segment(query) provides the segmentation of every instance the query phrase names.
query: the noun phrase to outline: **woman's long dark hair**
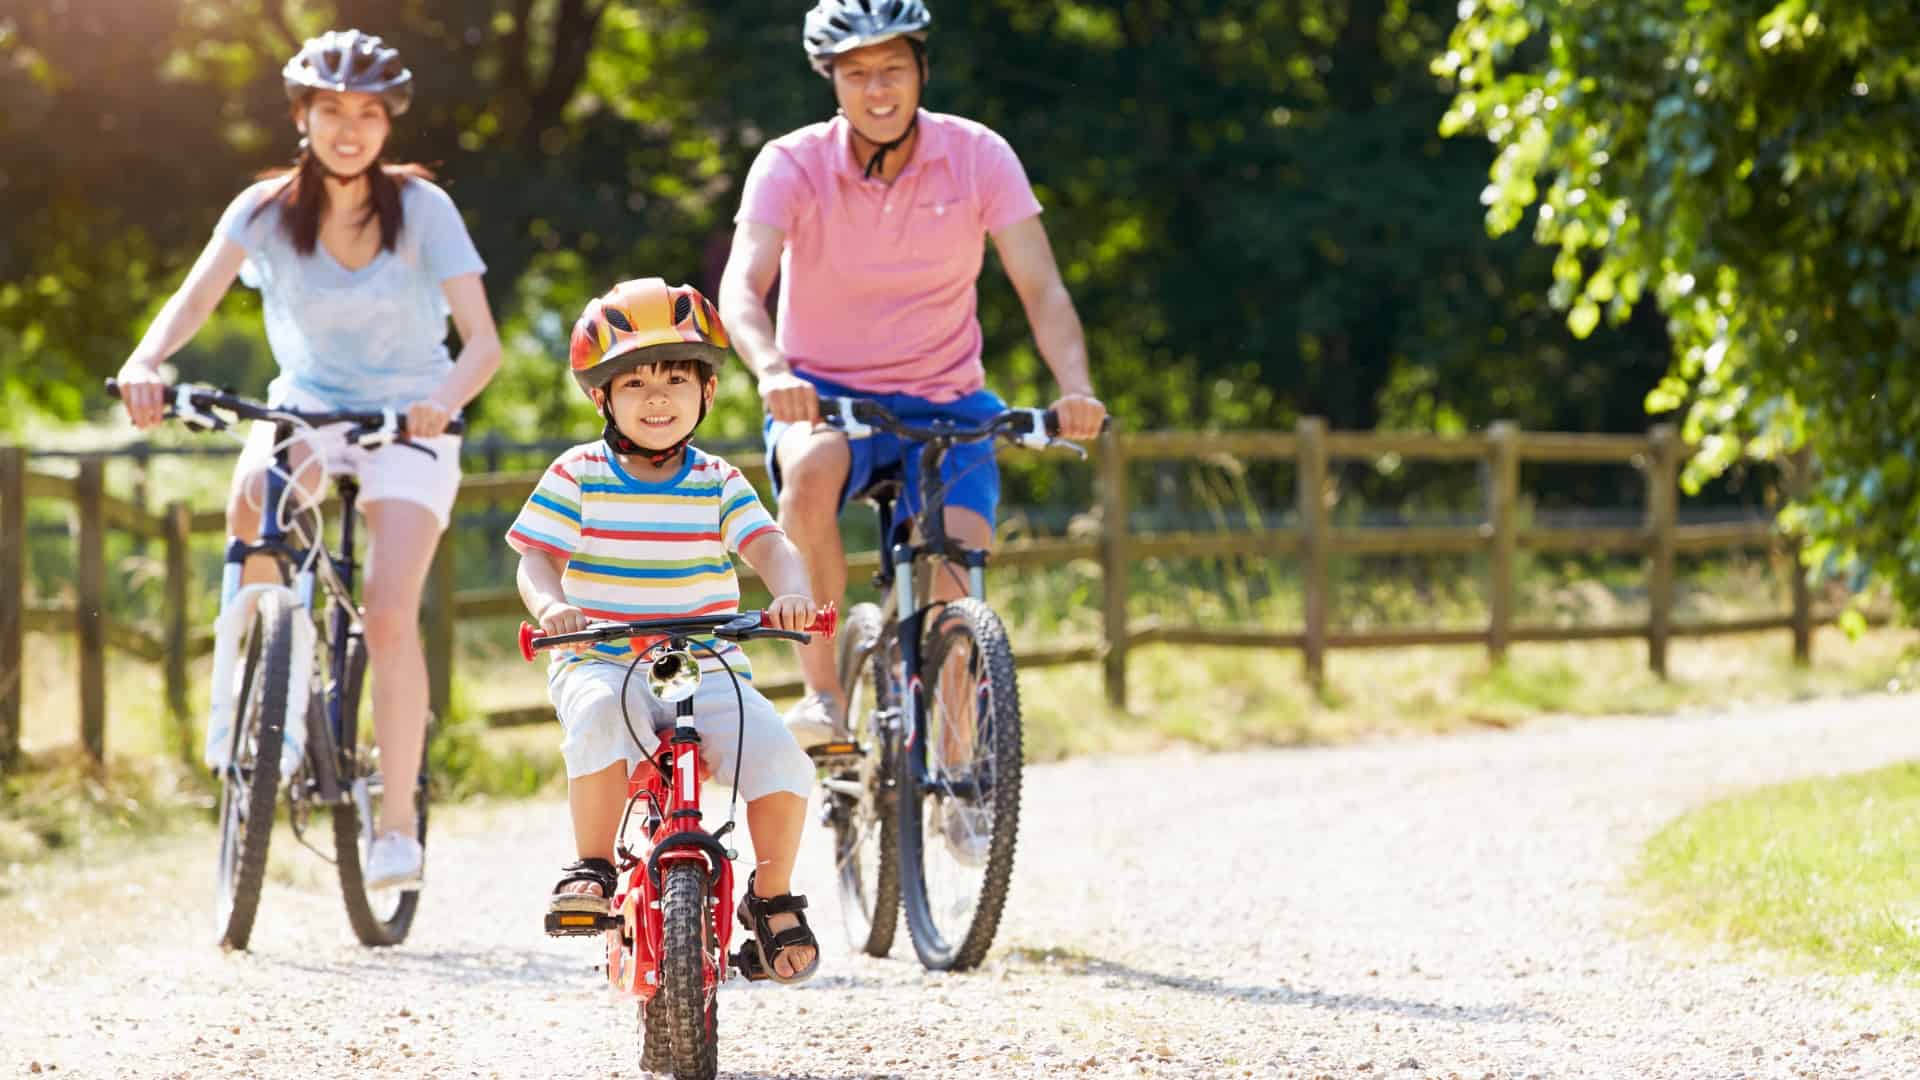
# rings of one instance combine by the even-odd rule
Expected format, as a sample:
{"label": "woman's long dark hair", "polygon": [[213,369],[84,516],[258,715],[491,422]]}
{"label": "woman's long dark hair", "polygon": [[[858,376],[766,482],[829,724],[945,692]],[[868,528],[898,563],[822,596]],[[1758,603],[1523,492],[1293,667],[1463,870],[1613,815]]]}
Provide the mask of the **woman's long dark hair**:
{"label": "woman's long dark hair", "polygon": [[[287,178],[284,182],[254,208],[249,221],[277,202],[283,206],[280,224],[300,255],[312,255],[316,247],[320,224],[330,198],[325,184],[327,171],[310,146],[304,145],[292,166],[262,171],[257,179]],[[403,222],[401,189],[408,179],[432,180],[434,174],[423,165],[375,163],[366,172],[370,193],[367,211],[359,225],[378,220],[382,250],[394,251]]]}

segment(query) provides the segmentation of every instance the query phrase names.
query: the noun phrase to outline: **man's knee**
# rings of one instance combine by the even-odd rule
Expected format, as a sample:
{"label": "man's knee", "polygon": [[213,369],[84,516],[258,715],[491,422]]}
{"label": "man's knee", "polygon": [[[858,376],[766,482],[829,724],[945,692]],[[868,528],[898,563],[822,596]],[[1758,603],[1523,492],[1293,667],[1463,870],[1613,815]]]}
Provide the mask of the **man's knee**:
{"label": "man's knee", "polygon": [[783,441],[779,451],[781,483],[778,501],[782,520],[837,520],[839,496],[850,474],[851,454],[843,438],[815,437],[802,440]]}

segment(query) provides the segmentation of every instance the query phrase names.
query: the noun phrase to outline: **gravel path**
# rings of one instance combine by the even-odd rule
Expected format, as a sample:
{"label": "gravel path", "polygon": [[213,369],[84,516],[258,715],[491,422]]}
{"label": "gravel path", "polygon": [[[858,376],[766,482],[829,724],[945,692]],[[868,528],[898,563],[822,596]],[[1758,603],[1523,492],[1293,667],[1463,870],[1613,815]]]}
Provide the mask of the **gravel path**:
{"label": "gravel path", "polygon": [[[722,1073],[773,1076],[1663,1077],[1909,1077],[1920,1075],[1920,987],[1804,973],[1637,928],[1638,906],[1620,883],[1643,838],[1687,806],[1753,785],[1920,756],[1912,698],[1875,697],[1672,719],[1557,722],[1504,732],[1316,750],[1081,761],[1030,770],[1015,887],[997,947],[982,971],[957,977],[922,973],[904,936],[888,961],[851,957],[840,939],[822,834],[811,831],[800,877],[827,947],[821,975],[800,989],[730,983],[721,993]],[[594,946],[541,937],[538,914],[566,835],[561,803],[456,808],[437,819],[423,916],[407,946],[374,954],[352,943],[327,867],[282,835],[252,954],[227,955],[210,945],[210,837],[178,837],[121,863],[9,881],[0,903],[0,1071],[58,1076],[599,1076],[637,1073],[633,1008],[596,982]]]}

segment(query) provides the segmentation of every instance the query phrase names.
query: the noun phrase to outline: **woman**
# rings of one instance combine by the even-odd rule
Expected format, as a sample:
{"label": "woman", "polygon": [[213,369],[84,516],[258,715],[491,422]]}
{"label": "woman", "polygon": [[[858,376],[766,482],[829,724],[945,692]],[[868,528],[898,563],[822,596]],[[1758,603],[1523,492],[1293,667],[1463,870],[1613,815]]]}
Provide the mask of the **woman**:
{"label": "woman", "polygon": [[[356,471],[372,547],[363,593],[364,625],[373,679],[373,712],[386,789],[366,874],[369,888],[418,887],[423,856],[415,835],[413,788],[423,750],[428,701],[427,674],[417,621],[424,580],[459,487],[458,438],[442,434],[451,417],[476,395],[498,367],[501,347],[480,279],[484,268],[454,204],[422,168],[381,162],[393,118],[405,112],[412,98],[412,75],[382,39],[346,29],[309,39],[282,71],[293,121],[302,138],[297,162],[244,190],[228,207],[209,243],[118,374],[130,419],[144,429],[163,419],[161,364],[196,334],[238,276],[261,292],[268,339],[281,371],[267,392],[274,404],[313,409],[404,409],[410,434],[437,456],[395,445],[365,452],[325,433],[293,448],[293,474],[308,481],[302,499],[321,496],[302,465],[313,451],[325,454],[330,469]],[[237,467],[227,513],[232,536],[257,537],[265,467],[272,461],[272,427],[257,424]],[[450,358],[445,341],[449,313],[464,344],[457,360]],[[272,580],[271,564],[248,568],[247,581]]]}

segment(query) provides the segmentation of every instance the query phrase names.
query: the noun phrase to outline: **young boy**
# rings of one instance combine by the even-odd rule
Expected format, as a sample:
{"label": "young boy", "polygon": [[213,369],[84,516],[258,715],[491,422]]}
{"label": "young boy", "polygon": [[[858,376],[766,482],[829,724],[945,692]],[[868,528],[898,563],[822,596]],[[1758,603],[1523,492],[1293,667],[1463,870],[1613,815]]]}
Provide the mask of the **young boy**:
{"label": "young boy", "polygon": [[[623,282],[588,304],[572,332],[569,366],[606,421],[601,440],[568,449],[550,466],[507,534],[521,558],[516,581],[528,610],[548,635],[583,630],[590,621],[732,612],[739,608],[739,588],[727,551],[736,551],[760,574],[774,597],[766,610],[781,629],[802,630],[817,613],[801,558],[737,469],[689,444],[716,391],[715,367],[727,356],[729,340],[711,304],[696,289],[653,278]],[[817,970],[817,944],[801,912],[805,899],[788,894],[814,768],[766,699],[749,685],[750,668],[738,645],[705,639],[743,679],[744,757],[734,686],[714,657],[696,646],[704,676],[694,710],[708,775],[731,778],[739,760],[739,785],[758,862],[742,905],[755,929],[763,969],[779,982],[800,982]],[[561,724],[578,861],[567,866],[550,899],[550,910],[605,912],[615,887],[614,842],[631,769],[659,745],[653,726],[670,718],[638,676],[627,687],[628,712],[643,746],[635,745],[623,720],[619,696],[634,654],[628,641],[555,652],[549,671],[549,693]]]}

